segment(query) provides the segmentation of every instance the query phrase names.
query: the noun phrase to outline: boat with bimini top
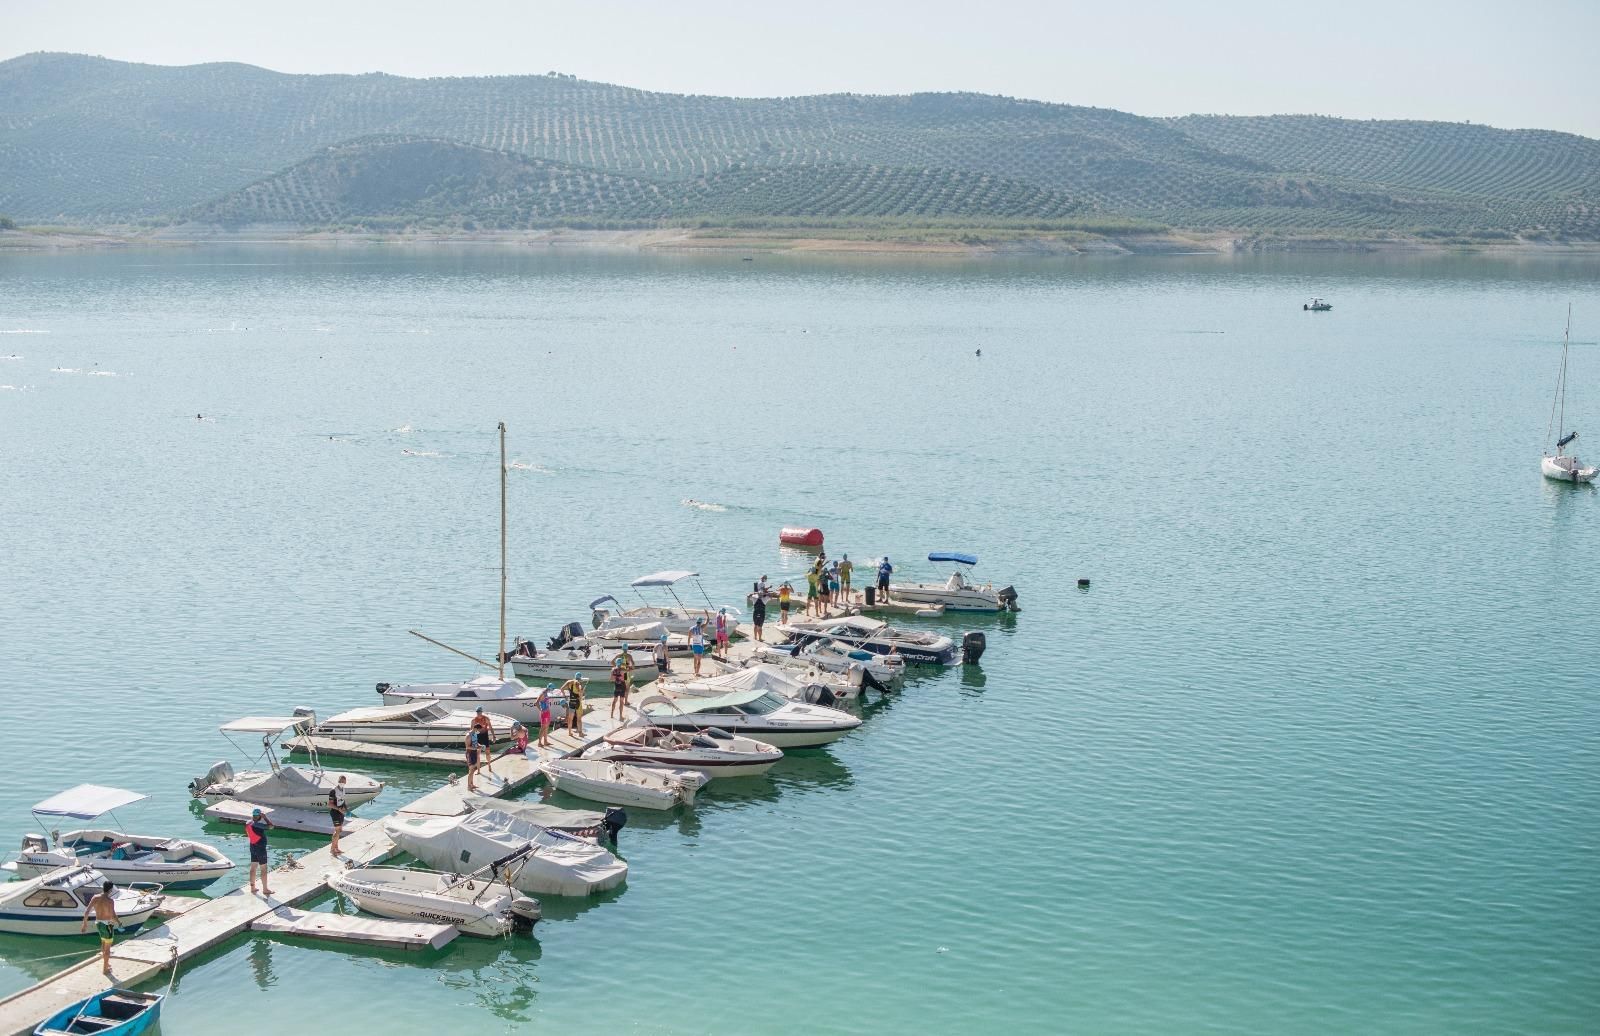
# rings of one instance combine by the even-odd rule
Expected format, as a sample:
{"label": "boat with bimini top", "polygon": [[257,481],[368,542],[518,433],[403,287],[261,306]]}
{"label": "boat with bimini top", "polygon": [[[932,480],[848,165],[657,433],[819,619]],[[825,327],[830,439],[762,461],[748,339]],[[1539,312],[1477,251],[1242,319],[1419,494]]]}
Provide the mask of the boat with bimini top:
{"label": "boat with bimini top", "polygon": [[927,555],[929,562],[953,564],[955,568],[943,582],[925,583],[890,583],[889,594],[892,599],[910,603],[942,606],[947,611],[989,612],[1020,611],[1016,589],[1010,585],[996,589],[989,583],[975,584],[967,574],[979,559],[971,554],[936,550]]}
{"label": "boat with bimini top", "polygon": [[230,743],[243,752],[234,735],[261,735],[262,751],[256,762],[266,763],[267,769],[237,771],[225,760],[217,763],[204,775],[191,781],[188,787],[192,795],[209,803],[236,800],[255,805],[327,811],[329,793],[337,786],[341,777],[345,779],[344,793],[347,804],[353,807],[374,799],[383,789],[382,783],[364,775],[323,769],[313,744],[306,745],[312,763],[308,766],[280,763],[277,752],[278,742],[287,735],[304,733],[309,724],[304,717],[245,717],[218,728]]}

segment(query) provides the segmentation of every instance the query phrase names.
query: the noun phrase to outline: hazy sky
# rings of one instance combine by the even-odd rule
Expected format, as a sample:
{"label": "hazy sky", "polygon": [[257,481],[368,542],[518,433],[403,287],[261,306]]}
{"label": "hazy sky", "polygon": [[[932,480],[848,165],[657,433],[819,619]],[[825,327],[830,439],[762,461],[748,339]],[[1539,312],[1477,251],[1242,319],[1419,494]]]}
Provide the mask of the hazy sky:
{"label": "hazy sky", "polygon": [[236,60],[288,72],[385,72],[414,76],[540,73],[552,69],[586,78],[666,91],[762,96],[828,92],[901,93],[925,90],[969,90],[1120,109],[1142,114],[1311,112],[1361,118],[1420,118],[1560,129],[1600,138],[1600,0],[1534,0],[1488,3],[1477,0],[1361,0],[1308,4],[1246,0],[1179,3],[1118,0],[1040,2],[872,0],[658,0],[654,2],[507,0],[278,0],[248,4],[214,0],[0,0],[0,58],[37,50],[82,52],[161,65]]}

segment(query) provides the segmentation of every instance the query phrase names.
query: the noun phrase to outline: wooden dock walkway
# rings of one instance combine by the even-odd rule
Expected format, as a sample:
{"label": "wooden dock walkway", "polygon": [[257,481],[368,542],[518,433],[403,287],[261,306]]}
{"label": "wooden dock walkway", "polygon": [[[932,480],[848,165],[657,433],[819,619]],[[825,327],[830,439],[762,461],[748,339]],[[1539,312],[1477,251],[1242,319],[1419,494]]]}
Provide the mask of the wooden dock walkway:
{"label": "wooden dock walkway", "polygon": [[440,949],[461,934],[455,926],[322,912],[307,912],[284,906],[254,920],[249,928],[256,932],[356,943],[363,945],[413,950]]}

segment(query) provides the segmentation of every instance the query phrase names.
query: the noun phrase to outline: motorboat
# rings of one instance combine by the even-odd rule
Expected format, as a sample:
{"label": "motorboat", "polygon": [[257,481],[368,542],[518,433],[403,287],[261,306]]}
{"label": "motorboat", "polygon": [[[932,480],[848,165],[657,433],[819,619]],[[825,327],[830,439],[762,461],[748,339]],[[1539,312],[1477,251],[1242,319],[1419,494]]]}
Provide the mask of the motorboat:
{"label": "motorboat", "polygon": [[858,717],[833,708],[796,702],[774,691],[754,686],[708,697],[690,695],[650,696],[638,705],[640,716],[651,724],[680,732],[713,729],[747,737],[778,748],[805,748],[821,746],[837,740],[862,724]]}
{"label": "motorboat", "polygon": [[[184,839],[134,834],[106,826],[65,831],[51,830],[49,836],[34,833],[24,834],[18,858],[4,866],[22,877],[38,877],[67,866],[86,865],[94,867],[117,885],[128,886],[155,883],[170,889],[198,889],[211,883],[235,868],[232,860],[215,847]],[[83,783],[36,804],[31,811],[43,828],[65,819],[93,821],[118,809],[143,800],[148,796],[135,792]]]}
{"label": "motorboat", "polygon": [[383,789],[382,783],[364,775],[323,769],[313,746],[308,746],[311,762],[309,767],[280,763],[276,751],[278,741],[287,734],[303,732],[308,724],[303,717],[245,717],[218,728],[237,749],[244,750],[232,737],[236,735],[261,735],[262,751],[256,762],[266,763],[267,769],[236,772],[228,761],[217,762],[206,774],[191,781],[188,787],[192,795],[209,803],[233,799],[256,805],[327,811],[328,795],[345,778],[344,797],[349,807],[358,806],[375,798]]}
{"label": "motorboat", "polygon": [[710,697],[755,687],[776,692],[793,701],[832,707],[841,702],[856,701],[861,696],[864,670],[856,669],[854,676],[832,673],[813,667],[805,669],[785,667],[752,659],[745,666],[702,678],[685,675],[667,678],[657,684],[657,690],[677,695]]}
{"label": "motorboat", "polygon": [[[704,621],[708,634],[719,611],[726,611],[730,638],[742,634],[737,625],[738,608],[715,606],[699,582],[699,572],[687,570],[665,570],[634,579],[630,585],[645,603],[641,606],[625,607],[612,595],[603,595],[590,602],[594,629],[661,622],[669,633],[689,635],[696,620]],[[682,602],[674,587],[692,578],[706,603],[705,607],[691,607]],[[638,591],[648,588],[663,590],[672,600],[673,604],[653,604]]]}
{"label": "motorboat", "polygon": [[[90,900],[100,892],[108,876],[91,866],[69,865],[23,881],[0,884],[0,933],[56,936],[79,936]],[[112,892],[113,906],[124,929],[137,929],[154,913],[161,901],[161,886],[141,884],[129,887],[115,887]]]}
{"label": "motorboat", "polygon": [[957,565],[944,582],[926,583],[890,583],[889,594],[892,599],[913,604],[937,605],[948,611],[999,612],[1020,610],[1017,593],[1014,587],[1006,586],[997,590],[990,584],[978,584],[971,581],[966,573],[979,561],[974,554],[936,551],[928,554],[929,562]]}
{"label": "motorboat", "polygon": [[1331,304],[1319,297],[1314,297],[1303,304],[1303,310],[1307,311],[1320,312],[1330,311],[1332,308]]}
{"label": "motorboat", "polygon": [[478,870],[526,852],[510,883],[518,890],[537,895],[584,896],[616,887],[627,878],[628,865],[609,851],[591,841],[547,828],[509,812],[490,809],[450,817],[398,814],[383,820],[383,831],[399,848],[433,869],[448,871]]}
{"label": "motorboat", "polygon": [[794,621],[782,629],[790,643],[800,643],[811,637],[826,637],[843,644],[880,656],[898,655],[908,663],[949,665],[959,657],[958,645],[949,637],[936,633],[902,629],[865,616],[852,615],[838,618]]}
{"label": "motorboat", "polygon": [[359,867],[329,874],[329,886],[354,901],[359,908],[382,917],[455,926],[462,934],[483,937],[505,936],[515,928],[530,928],[542,917],[538,901],[517,892],[501,875],[512,875],[517,864],[514,860],[495,869],[495,881],[486,877],[398,867]]}
{"label": "motorboat", "polygon": [[65,1006],[34,1028],[32,1036],[140,1036],[158,1024],[165,995],[113,987]]}
{"label": "motorboat", "polygon": [[603,813],[590,810],[576,810],[559,807],[534,799],[512,800],[475,793],[465,793],[461,799],[470,811],[497,810],[523,818],[541,827],[587,837],[593,837],[600,833],[606,819]]}
{"label": "motorboat", "polygon": [[386,705],[400,705],[429,702],[441,704],[448,708],[472,710],[480,706],[508,719],[537,727],[539,719],[539,700],[544,691],[530,688],[518,680],[485,674],[463,682],[426,684],[401,684],[377,683],[377,690]]}
{"label": "motorboat", "polygon": [[1565,422],[1565,403],[1567,383],[1571,314],[1571,308],[1569,303],[1567,328],[1564,334],[1562,357],[1555,398],[1551,413],[1551,425],[1554,430],[1555,454],[1546,451],[1541,460],[1541,473],[1548,479],[1576,484],[1593,482],[1597,474],[1596,466],[1583,464],[1575,454],[1566,454],[1565,449],[1578,439],[1578,431],[1567,432]]}
{"label": "motorboat", "polygon": [[678,771],[695,770],[709,778],[762,776],[782,758],[783,751],[772,745],[719,730],[676,730],[654,725],[628,725],[613,731],[584,752],[583,758],[619,762]]}
{"label": "motorboat", "polygon": [[[314,712],[308,709],[295,709],[296,716],[308,720],[310,734],[333,739],[421,747],[462,747],[476,717],[475,711],[452,709],[440,701],[414,700],[405,704],[358,708],[340,713],[319,724]],[[490,721],[496,741],[510,739],[513,720],[509,716],[485,710],[484,716]]]}
{"label": "motorboat", "polygon": [[879,655],[821,636],[809,635],[785,644],[761,644],[754,650],[753,660],[786,668],[807,671],[813,668],[855,679],[863,673],[881,686],[887,686],[904,677],[906,659],[899,655]]}
{"label": "motorboat", "polygon": [[[617,646],[608,640],[590,643],[578,623],[570,623],[550,640],[548,649],[541,652],[528,640],[520,638],[506,660],[513,674],[526,681],[564,681],[579,672],[595,683],[611,684],[611,668],[625,651],[632,665],[631,683],[642,684],[653,680],[659,675],[649,648],[626,642]],[[636,643],[643,646],[645,640],[641,636]]]}
{"label": "motorboat", "polygon": [[553,787],[577,797],[608,804],[662,810],[692,804],[696,792],[710,779],[705,773],[692,770],[674,770],[634,765],[612,758],[562,758],[543,761],[540,768]]}

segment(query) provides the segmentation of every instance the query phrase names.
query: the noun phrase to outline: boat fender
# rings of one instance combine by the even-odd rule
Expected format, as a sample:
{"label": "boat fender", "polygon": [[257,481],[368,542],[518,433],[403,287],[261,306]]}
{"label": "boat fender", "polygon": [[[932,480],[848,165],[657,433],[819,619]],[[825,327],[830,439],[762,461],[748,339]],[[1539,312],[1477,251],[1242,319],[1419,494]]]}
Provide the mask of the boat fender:
{"label": "boat fender", "polygon": [[1087,578],[1077,578],[1076,585],[1081,589],[1088,589],[1090,586],[1090,580]]}

